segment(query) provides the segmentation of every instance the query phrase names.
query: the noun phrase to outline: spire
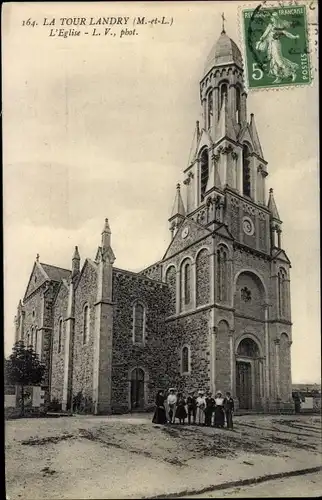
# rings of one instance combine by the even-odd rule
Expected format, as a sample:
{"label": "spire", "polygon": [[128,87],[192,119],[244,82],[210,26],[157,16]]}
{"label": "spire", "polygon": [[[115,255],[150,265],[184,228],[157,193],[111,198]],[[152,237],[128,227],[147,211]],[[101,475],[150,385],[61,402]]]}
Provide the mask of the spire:
{"label": "spire", "polygon": [[78,246],[75,246],[74,255],[73,253],[72,262],[72,276],[74,276],[79,273],[80,269],[80,255],[78,250]]}
{"label": "spire", "polygon": [[105,246],[105,248],[110,247],[111,243],[111,231],[108,220],[106,217],[102,233],[102,238],[101,240],[103,249]]}
{"label": "spire", "polygon": [[36,258],[36,262],[39,262],[39,257],[40,259],[39,253],[37,253]]}
{"label": "spire", "polygon": [[256,153],[262,158],[263,158],[263,154],[261,146],[259,139],[258,134],[255,123],[254,115],[255,114],[251,113],[250,118],[250,130],[252,137],[253,141],[253,145]]}
{"label": "spire", "polygon": [[280,220],[279,214],[277,208],[274,198],[273,194],[273,190],[274,189],[270,188],[269,193],[268,208],[270,211],[274,219]]}
{"label": "spire", "polygon": [[233,125],[232,119],[229,112],[228,108],[228,104],[227,95],[225,95],[221,109],[218,124],[217,122],[215,136],[216,142],[225,137],[236,141],[236,132]]}
{"label": "spire", "polygon": [[185,209],[182,198],[180,190],[180,184],[178,183],[176,187],[176,194],[174,203],[170,218],[171,218],[177,215],[185,216]]}
{"label": "spire", "polygon": [[80,255],[78,250],[78,246],[75,246],[74,254],[73,255],[72,260],[80,260]]}

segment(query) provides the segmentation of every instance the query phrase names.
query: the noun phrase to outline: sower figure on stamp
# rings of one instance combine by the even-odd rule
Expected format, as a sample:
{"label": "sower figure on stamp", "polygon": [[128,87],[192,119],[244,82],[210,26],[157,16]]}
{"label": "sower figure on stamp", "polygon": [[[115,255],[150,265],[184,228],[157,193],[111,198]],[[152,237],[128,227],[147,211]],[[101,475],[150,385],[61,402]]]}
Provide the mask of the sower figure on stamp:
{"label": "sower figure on stamp", "polygon": [[228,429],[233,429],[233,418],[234,406],[234,402],[230,392],[226,392],[226,396],[224,399],[224,408],[227,426]]}
{"label": "sower figure on stamp", "polygon": [[274,83],[279,83],[283,79],[290,77],[295,81],[298,67],[297,63],[291,61],[282,55],[282,38],[285,37],[293,39],[299,38],[299,35],[294,35],[283,29],[290,26],[290,23],[286,21],[280,20],[277,12],[273,12],[271,16],[270,21],[265,31],[256,44],[256,50],[263,52],[267,52],[267,55],[269,63],[269,75],[275,77]]}
{"label": "sower figure on stamp", "polygon": [[196,422],[196,415],[197,405],[195,395],[194,396],[194,391],[190,391],[188,396],[187,399],[188,419],[188,424],[191,424],[191,416],[192,418],[192,423],[195,424]]}

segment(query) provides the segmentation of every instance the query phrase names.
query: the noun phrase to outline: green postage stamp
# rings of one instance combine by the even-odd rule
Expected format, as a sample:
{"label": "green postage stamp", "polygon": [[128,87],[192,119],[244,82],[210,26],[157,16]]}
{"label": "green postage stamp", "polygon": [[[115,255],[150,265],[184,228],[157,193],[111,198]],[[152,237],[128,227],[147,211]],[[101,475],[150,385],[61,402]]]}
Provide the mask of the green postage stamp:
{"label": "green postage stamp", "polygon": [[245,60],[247,84],[250,89],[301,85],[310,84],[312,80],[310,62],[306,10],[306,5],[266,7],[259,6],[254,9],[242,9],[242,22],[245,47]]}

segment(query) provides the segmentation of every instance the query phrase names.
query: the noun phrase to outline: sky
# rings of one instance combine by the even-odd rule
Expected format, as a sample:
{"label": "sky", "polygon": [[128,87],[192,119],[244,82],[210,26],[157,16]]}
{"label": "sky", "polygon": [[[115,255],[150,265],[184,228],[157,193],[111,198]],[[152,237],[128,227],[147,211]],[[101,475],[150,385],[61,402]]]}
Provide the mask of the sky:
{"label": "sky", "polygon": [[[239,18],[242,2],[227,2],[81,3],[4,4],[2,17],[3,45],[3,137],[4,225],[5,355],[9,354],[14,340],[13,321],[19,299],[23,297],[37,253],[41,261],[70,269],[74,246],[78,245],[82,261],[95,257],[105,217],[109,218],[117,267],[137,271],[161,259],[170,241],[168,222],[175,194],[176,182],[183,182],[183,171],[187,166],[196,120],[200,119],[199,83],[207,56],[221,32],[221,12],[225,13],[227,34],[242,48]],[[248,95],[248,115],[254,113],[265,159],[268,163],[267,189],[272,187],[283,226],[282,242],[291,262],[291,294],[293,327],[292,376],[295,383],[320,383],[321,362],[319,224],[318,127],[318,89],[316,52],[311,53],[314,78],[312,86],[283,89],[250,91]],[[49,36],[51,27],[44,25],[44,18],[57,20],[54,29],[60,28],[60,17],[92,18],[129,16],[128,31],[133,31],[133,17],[172,19],[172,25],[150,24],[136,27],[137,34],[120,35],[125,26],[113,27],[117,36]],[[27,19],[38,22],[35,26],[23,24]],[[310,27],[311,47],[314,42],[314,28]],[[316,10],[310,10],[310,20],[314,21]]]}

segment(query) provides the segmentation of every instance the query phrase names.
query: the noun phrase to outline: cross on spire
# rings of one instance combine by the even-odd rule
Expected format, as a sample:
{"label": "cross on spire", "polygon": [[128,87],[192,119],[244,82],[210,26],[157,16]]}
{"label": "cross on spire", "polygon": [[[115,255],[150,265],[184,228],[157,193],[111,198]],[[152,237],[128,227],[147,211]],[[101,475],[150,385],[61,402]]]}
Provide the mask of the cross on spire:
{"label": "cross on spire", "polygon": [[223,34],[227,33],[225,31],[225,24],[224,24],[226,20],[225,15],[224,17],[224,13],[223,12],[221,16],[222,18],[222,34]]}

